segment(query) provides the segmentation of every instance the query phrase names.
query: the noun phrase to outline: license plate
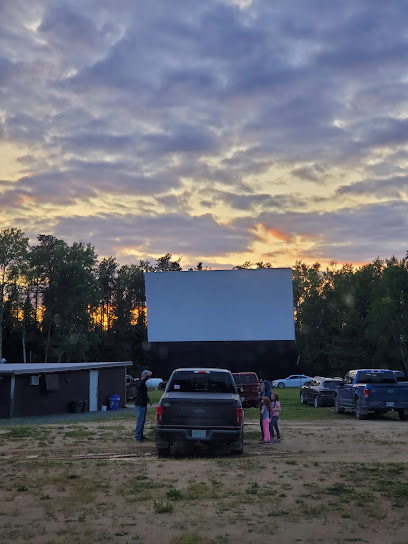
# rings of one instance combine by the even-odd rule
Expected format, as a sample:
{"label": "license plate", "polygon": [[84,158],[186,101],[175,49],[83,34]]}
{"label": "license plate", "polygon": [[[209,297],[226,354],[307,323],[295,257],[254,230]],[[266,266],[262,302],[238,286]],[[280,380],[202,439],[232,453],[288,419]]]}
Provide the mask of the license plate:
{"label": "license plate", "polygon": [[206,436],[206,431],[204,430],[192,430],[192,438],[197,438],[197,439],[201,438],[205,438]]}
{"label": "license plate", "polygon": [[386,402],[386,407],[392,407],[396,404],[394,402]]}

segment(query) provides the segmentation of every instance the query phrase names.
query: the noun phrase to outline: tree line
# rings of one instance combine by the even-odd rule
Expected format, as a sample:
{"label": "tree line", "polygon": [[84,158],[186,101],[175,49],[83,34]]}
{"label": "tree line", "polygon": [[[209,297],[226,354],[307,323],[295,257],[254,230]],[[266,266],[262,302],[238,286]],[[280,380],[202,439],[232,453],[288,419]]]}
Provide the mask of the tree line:
{"label": "tree line", "polygon": [[[174,260],[169,253],[152,262],[140,260],[138,265],[121,265],[112,257],[98,259],[92,246],[81,242],[67,243],[50,235],[39,235],[37,244],[30,246],[28,239],[20,229],[11,228],[0,231],[0,359],[4,356],[8,362],[59,362],[131,360],[140,367],[148,363],[145,296],[144,273],[151,271],[181,271],[180,259]],[[380,367],[408,370],[408,252],[405,258],[377,259],[361,268],[346,264],[340,267],[333,263],[324,269],[319,263],[309,265],[299,261],[292,267],[296,339],[301,369],[306,373],[326,375],[343,375],[349,368]],[[244,262],[235,269],[272,268],[271,263],[261,261],[256,263]],[[203,270],[203,263],[198,263],[194,270]]]}

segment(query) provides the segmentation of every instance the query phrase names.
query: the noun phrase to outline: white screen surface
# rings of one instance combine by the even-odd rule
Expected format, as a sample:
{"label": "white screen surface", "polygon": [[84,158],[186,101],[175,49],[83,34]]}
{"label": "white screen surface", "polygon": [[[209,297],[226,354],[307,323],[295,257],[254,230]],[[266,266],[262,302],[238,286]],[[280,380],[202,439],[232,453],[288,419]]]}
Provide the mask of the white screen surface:
{"label": "white screen surface", "polygon": [[145,274],[148,342],[227,341],[286,340],[295,340],[292,277],[292,269],[273,269],[169,272],[153,272]]}

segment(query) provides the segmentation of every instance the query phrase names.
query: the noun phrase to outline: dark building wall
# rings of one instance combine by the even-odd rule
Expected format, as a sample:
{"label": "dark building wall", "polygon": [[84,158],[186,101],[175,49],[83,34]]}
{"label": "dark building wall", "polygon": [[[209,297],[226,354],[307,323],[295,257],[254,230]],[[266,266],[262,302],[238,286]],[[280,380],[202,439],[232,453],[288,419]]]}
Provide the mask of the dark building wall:
{"label": "dark building wall", "polygon": [[108,396],[115,394],[120,396],[119,407],[126,407],[126,367],[117,367],[115,368],[107,368],[99,369],[98,394],[99,409],[101,405],[108,405]]}
{"label": "dark building wall", "polygon": [[10,413],[10,391],[11,377],[8,375],[0,376],[0,418],[5,417],[9,417]]}
{"label": "dark building wall", "polygon": [[248,371],[256,372],[259,377],[270,379],[280,378],[299,371],[296,367],[297,358],[296,345],[294,341],[233,341],[229,342],[186,342],[150,343],[148,346],[150,354],[150,364],[154,375],[159,375],[167,380],[174,368],[191,366],[214,367],[226,368],[233,372]]}
{"label": "dark building wall", "polygon": [[18,417],[27,416],[33,416],[62,413],[70,412],[70,403],[76,401],[86,401],[87,405],[86,410],[88,410],[89,402],[89,370],[80,370],[76,371],[52,373],[53,378],[46,378],[47,374],[40,374],[39,385],[29,385],[30,375],[15,375],[15,387],[14,416]]}

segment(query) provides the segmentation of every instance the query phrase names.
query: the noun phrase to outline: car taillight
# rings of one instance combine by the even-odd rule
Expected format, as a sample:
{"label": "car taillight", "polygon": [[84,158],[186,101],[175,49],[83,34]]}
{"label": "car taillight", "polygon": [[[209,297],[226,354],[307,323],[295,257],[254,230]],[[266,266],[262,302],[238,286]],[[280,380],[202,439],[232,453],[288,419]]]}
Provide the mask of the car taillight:
{"label": "car taillight", "polygon": [[364,398],[368,398],[369,396],[369,390],[368,388],[364,388]]}
{"label": "car taillight", "polygon": [[163,407],[159,405],[156,410],[156,416],[157,422],[158,424],[162,422],[163,408]]}
{"label": "car taillight", "polygon": [[242,423],[243,415],[243,409],[241,408],[237,408],[236,411],[236,422],[237,424],[241,424]]}

